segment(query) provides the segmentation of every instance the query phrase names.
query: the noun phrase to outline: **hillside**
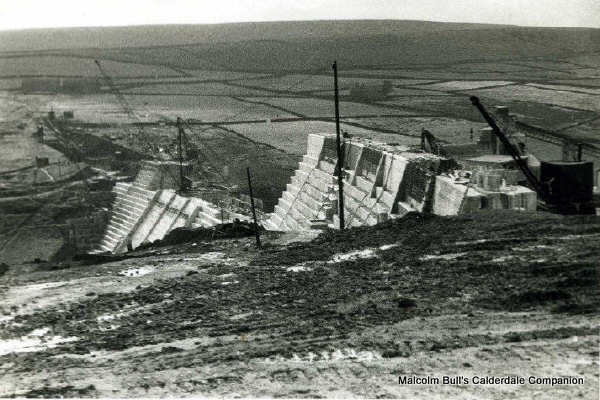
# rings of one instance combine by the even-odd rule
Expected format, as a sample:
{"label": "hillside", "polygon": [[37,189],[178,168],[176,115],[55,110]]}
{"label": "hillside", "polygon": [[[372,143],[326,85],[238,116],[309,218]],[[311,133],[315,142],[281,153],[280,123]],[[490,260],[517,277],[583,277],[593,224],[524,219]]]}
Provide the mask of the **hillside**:
{"label": "hillside", "polygon": [[[206,25],[176,25],[97,28],[65,28],[0,32],[0,52],[19,52],[57,50],[64,51],[78,50],[77,55],[104,56],[118,60],[141,61],[134,51],[122,52],[118,49],[147,47],[153,49],[153,55],[167,64],[181,68],[205,68],[201,60],[208,59],[227,66],[234,70],[302,70],[321,66],[335,58],[346,65],[403,65],[475,60],[494,60],[526,56],[530,58],[567,56],[582,52],[594,52],[600,50],[600,30],[584,28],[537,28],[495,25],[446,23],[419,21],[307,21],[303,22],[273,22]],[[184,45],[197,54],[196,59],[186,60],[186,55],[169,53],[169,47]],[[80,53],[81,49],[114,49],[110,51],[87,51]]]}
{"label": "hillside", "polygon": [[[597,266],[600,220],[595,217],[568,217],[504,212],[437,218],[416,214],[377,226],[340,232],[327,231],[310,243],[283,245],[285,237],[268,236],[262,249],[256,249],[250,238],[206,241],[198,237],[196,242],[149,248],[93,265],[63,264],[57,270],[44,263],[24,275],[10,271],[0,280],[3,311],[0,347],[1,396],[87,397],[234,396],[433,398],[466,397],[480,398],[535,397],[558,399],[569,397],[597,398],[598,313]],[[580,376],[586,379],[581,386],[491,385],[399,386],[398,375],[440,376],[510,375],[533,376]]]}
{"label": "hillside", "polygon": [[218,43],[263,40],[279,40],[303,38],[337,38],[361,36],[390,35],[413,33],[440,32],[451,30],[465,30],[482,29],[489,26],[483,24],[447,23],[423,21],[374,20],[369,21],[352,20],[354,21],[303,21],[236,23],[192,25],[161,25],[118,27],[90,27],[18,30],[0,32],[0,51],[20,51],[87,48],[109,48],[122,47],[165,46],[200,43]]}

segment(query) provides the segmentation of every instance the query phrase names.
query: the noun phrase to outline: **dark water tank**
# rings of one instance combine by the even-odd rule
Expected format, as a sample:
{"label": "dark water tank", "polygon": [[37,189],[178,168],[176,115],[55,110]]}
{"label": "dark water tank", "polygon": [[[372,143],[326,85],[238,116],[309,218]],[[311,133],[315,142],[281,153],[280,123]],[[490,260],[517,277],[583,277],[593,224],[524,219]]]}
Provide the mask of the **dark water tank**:
{"label": "dark water tank", "polygon": [[543,183],[549,184],[550,196],[553,200],[560,202],[573,202],[577,203],[588,202],[592,200],[593,186],[593,162],[587,162],[551,161],[553,162],[541,162],[540,178]]}

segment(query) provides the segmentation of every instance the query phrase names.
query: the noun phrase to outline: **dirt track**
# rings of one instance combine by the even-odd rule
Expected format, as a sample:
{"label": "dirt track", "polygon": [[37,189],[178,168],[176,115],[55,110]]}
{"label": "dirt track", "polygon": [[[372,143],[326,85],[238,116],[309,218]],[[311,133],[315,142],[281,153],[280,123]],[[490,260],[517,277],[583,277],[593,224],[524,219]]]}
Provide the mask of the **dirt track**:
{"label": "dirt track", "polygon": [[[146,256],[106,264],[15,276],[10,273],[1,278],[4,313],[0,351],[1,395],[113,397],[218,395],[316,397],[396,397],[445,398],[449,396],[520,398],[598,398],[598,285],[597,267],[600,220],[595,217],[560,217],[543,214],[501,213],[447,218],[416,215],[377,227],[326,233],[312,242],[285,246],[269,245],[257,252],[249,238],[172,246],[145,251]],[[584,386],[398,385],[398,375],[459,375],[584,376]],[[11,346],[26,346],[21,353],[6,353],[6,342],[19,339]]]}

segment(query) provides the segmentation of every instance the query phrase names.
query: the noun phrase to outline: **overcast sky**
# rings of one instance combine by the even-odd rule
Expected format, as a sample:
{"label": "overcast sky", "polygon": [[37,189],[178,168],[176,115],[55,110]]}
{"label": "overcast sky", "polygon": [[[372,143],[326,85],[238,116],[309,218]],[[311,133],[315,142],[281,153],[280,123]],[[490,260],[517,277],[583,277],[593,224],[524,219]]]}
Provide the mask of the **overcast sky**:
{"label": "overcast sky", "polygon": [[212,23],[257,21],[335,19],[409,19],[456,22],[468,22],[544,26],[600,27],[600,0],[0,0],[0,30],[28,28],[77,26],[104,26],[154,24]]}

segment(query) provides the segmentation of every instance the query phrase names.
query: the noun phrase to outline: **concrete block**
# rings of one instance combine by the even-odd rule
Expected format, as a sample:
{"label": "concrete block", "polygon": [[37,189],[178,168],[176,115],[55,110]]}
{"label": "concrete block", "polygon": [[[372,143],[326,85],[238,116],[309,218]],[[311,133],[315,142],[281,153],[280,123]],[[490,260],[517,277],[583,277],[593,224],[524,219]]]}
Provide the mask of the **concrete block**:
{"label": "concrete block", "polygon": [[313,171],[313,175],[315,178],[327,183],[332,183],[334,178],[334,176],[330,173],[324,171],[320,169],[314,169]]}
{"label": "concrete block", "polygon": [[318,208],[317,209],[313,209],[307,205],[301,200],[297,199],[293,207],[297,213],[297,214],[301,215],[301,220],[308,220],[313,219],[317,216]]}
{"label": "concrete block", "polygon": [[361,176],[357,175],[355,178],[356,184],[358,188],[367,193],[371,194],[375,185],[374,186],[374,181],[371,180]]}
{"label": "concrete block", "polygon": [[360,220],[366,221],[369,217],[371,215],[371,211],[364,207],[360,206],[355,209],[355,214],[356,214],[362,219]]}
{"label": "concrete block", "polygon": [[298,186],[294,183],[290,183],[286,185],[286,189],[283,193],[288,192],[295,195],[296,194],[300,191],[300,187]]}
{"label": "concrete block", "polygon": [[395,197],[393,193],[386,190],[381,192],[381,194],[377,197],[381,203],[385,204],[387,206],[392,210],[393,210],[395,201]]}
{"label": "concrete block", "polygon": [[322,202],[327,200],[328,196],[328,192],[323,191],[314,187],[314,186],[308,184],[303,188],[305,193],[311,197],[316,201],[322,203]]}
{"label": "concrete block", "polygon": [[322,135],[313,134],[309,134],[308,137],[307,155],[314,158],[319,159],[326,138]]}
{"label": "concrete block", "polygon": [[302,160],[303,162],[312,166],[316,166],[318,163],[318,159],[317,157],[313,157],[307,154],[304,154]]}
{"label": "concrete block", "polygon": [[168,202],[167,204],[156,201],[150,207],[143,221],[140,221],[140,223],[131,236],[131,241],[134,248],[138,247],[141,244],[148,241],[148,237],[162,216],[168,206]]}
{"label": "concrete block", "polygon": [[146,239],[148,242],[152,242],[156,240],[161,239],[168,233],[170,228],[178,215],[167,208],[148,235]]}
{"label": "concrete block", "polygon": [[502,175],[496,174],[485,174],[483,177],[483,188],[486,190],[493,191],[499,191],[502,183]]}
{"label": "concrete block", "polygon": [[326,160],[321,160],[319,163],[319,169],[327,173],[332,175],[335,173],[335,169],[336,165],[330,162],[324,161]]}
{"label": "concrete block", "polygon": [[345,185],[344,188],[344,192],[358,201],[361,202],[366,198],[369,197],[369,193],[364,191],[360,188],[356,186],[352,185]]}
{"label": "concrete block", "polygon": [[322,207],[323,201],[318,201],[313,198],[313,197],[309,195],[307,191],[302,192],[298,194],[298,199],[302,201],[302,202],[312,209],[317,210]]}
{"label": "concrete block", "polygon": [[216,225],[221,224],[221,219],[214,214],[214,213],[206,211],[206,209],[204,209],[200,212],[199,212],[197,217],[196,222],[197,223],[203,227],[211,227]]}
{"label": "concrete block", "polygon": [[302,161],[299,164],[299,169],[305,172],[309,173],[314,169],[314,165],[311,165]]}
{"label": "concrete block", "polygon": [[396,204],[398,205],[398,210],[397,214],[401,216],[402,216],[409,212],[417,211],[416,209],[412,207],[409,203],[400,201]]}
{"label": "concrete block", "polygon": [[438,176],[436,177],[433,201],[433,213],[439,215],[456,215],[461,211],[461,207],[466,194],[468,193],[467,185],[455,183],[453,178],[442,176]]}

